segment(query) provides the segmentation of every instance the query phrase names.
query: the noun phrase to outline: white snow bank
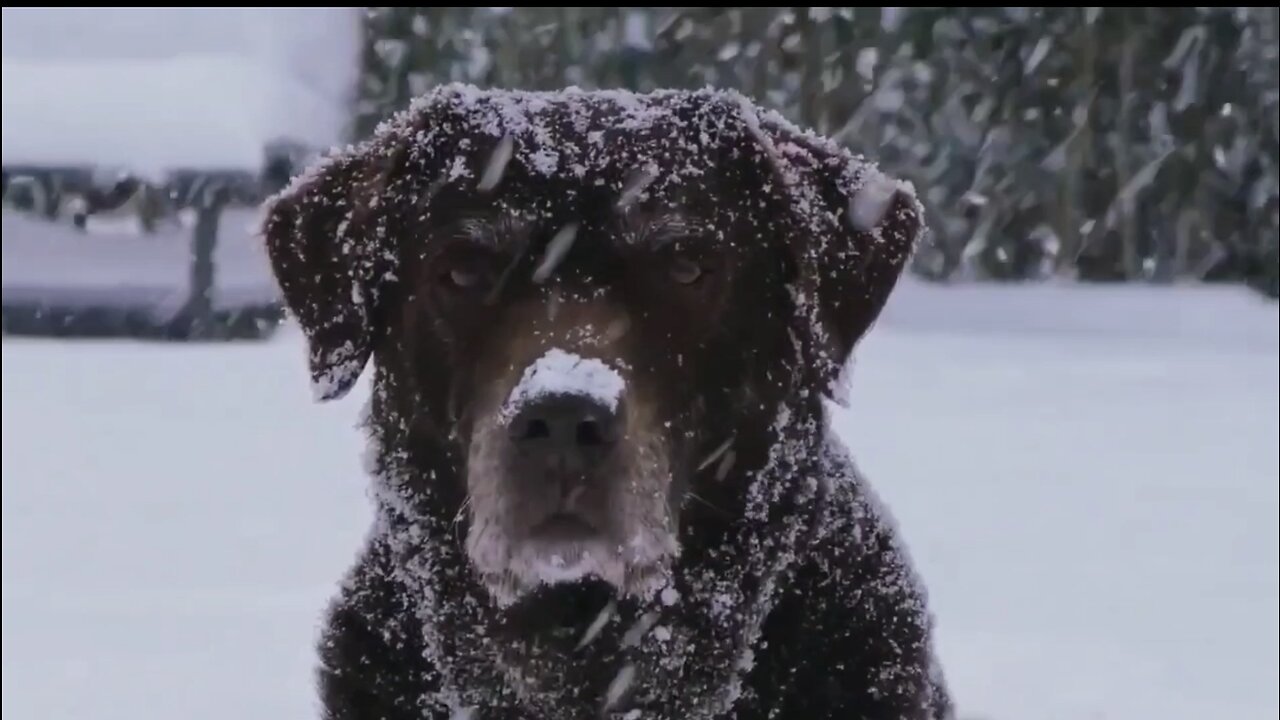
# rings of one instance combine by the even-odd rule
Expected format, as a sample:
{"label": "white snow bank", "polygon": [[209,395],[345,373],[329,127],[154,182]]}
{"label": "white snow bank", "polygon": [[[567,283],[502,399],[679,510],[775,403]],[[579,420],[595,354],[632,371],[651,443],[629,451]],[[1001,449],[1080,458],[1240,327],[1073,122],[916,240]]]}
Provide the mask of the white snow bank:
{"label": "white snow bank", "polygon": [[265,145],[279,137],[325,146],[334,142],[333,119],[344,109],[328,94],[317,90],[258,60],[230,55],[209,55],[137,60],[32,61],[4,58],[2,74],[2,148],[4,164],[95,164],[122,167],[156,176],[173,167],[254,170],[262,165]]}
{"label": "white snow bank", "polygon": [[1161,341],[1201,347],[1253,349],[1275,353],[1280,344],[1277,303],[1241,285],[1185,284],[1161,286],[1134,283],[1119,285],[1055,282],[1024,284],[975,283],[937,284],[905,275],[882,313],[878,325],[896,330],[935,332],[973,337],[982,336],[1056,337],[1064,341],[1110,338],[1125,341]]}
{"label": "white snow bank", "polygon": [[1280,351],[1277,304],[1245,289],[1229,287],[941,286],[905,281],[857,355],[848,410],[836,411],[835,426],[899,523],[938,613],[940,650],[963,717],[978,720],[1161,720],[1205,718],[1274,719],[1279,708],[1280,559],[1276,541],[1280,518]]}
{"label": "white snow bank", "polygon": [[[835,426],[895,517],[918,564],[938,618],[941,654],[964,720],[1267,720],[1280,709],[1280,562],[1276,539],[1280,524],[1280,351],[1276,344],[1277,306],[1228,288],[935,287],[906,282],[858,354],[848,411],[837,411]],[[372,519],[360,460],[366,436],[357,428],[369,381],[335,404],[311,405],[303,339],[290,327],[268,343],[217,345],[3,340],[3,409],[3,710],[42,720],[315,718],[314,649],[320,620]]]}

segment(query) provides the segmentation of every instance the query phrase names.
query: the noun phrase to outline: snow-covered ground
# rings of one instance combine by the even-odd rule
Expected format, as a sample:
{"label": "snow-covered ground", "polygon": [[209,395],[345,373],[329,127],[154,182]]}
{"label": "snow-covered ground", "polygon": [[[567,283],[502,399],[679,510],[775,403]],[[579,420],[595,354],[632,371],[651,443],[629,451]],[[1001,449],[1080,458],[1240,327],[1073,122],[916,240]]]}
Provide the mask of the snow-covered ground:
{"label": "snow-covered ground", "polygon": [[[995,720],[1272,720],[1278,713],[1278,487],[1280,480],[1280,347],[1276,307],[1242,291],[1219,289],[930,288],[908,283],[861,349],[848,408],[835,416],[840,431],[894,512],[932,593],[947,671],[965,716]],[[269,343],[213,346],[11,340],[3,342],[3,712],[40,720],[269,719],[313,717],[312,645],[322,609],[361,540],[369,514],[359,462],[362,439],[354,427],[363,392],[324,407],[311,404],[298,333],[286,330]]]}

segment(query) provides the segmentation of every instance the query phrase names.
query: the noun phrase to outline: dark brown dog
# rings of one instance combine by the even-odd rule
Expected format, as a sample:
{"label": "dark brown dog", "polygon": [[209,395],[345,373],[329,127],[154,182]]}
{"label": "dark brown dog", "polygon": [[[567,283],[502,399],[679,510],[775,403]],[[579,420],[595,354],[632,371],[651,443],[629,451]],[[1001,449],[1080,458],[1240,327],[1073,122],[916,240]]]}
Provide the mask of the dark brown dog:
{"label": "dark brown dog", "polygon": [[422,98],[362,144],[320,164],[269,204],[264,236],[284,297],[308,337],[312,375],[322,399],[347,393],[372,357],[375,375],[368,417],[378,520],[333,609],[321,648],[323,705],[328,718],[588,719],[917,719],[950,717],[950,704],[935,661],[925,597],[886,517],[827,426],[824,404],[852,350],[879,313],[923,227],[913,192],[833,145],[726,91],[507,93],[451,85]]}

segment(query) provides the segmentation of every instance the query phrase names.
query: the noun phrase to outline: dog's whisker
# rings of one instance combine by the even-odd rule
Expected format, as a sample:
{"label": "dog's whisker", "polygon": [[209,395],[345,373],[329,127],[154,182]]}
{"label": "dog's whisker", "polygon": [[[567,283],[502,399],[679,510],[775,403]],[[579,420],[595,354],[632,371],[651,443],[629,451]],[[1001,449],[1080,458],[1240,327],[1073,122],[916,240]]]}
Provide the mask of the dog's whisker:
{"label": "dog's whisker", "polygon": [[697,472],[700,472],[718,460],[725,452],[729,450],[733,443],[735,438],[731,436],[718,446],[706,457],[701,461],[697,467]]}
{"label": "dog's whisker", "polygon": [[727,511],[712,503],[693,491],[688,491],[687,494],[690,498],[723,515],[730,515]]}
{"label": "dog's whisker", "polygon": [[451,522],[451,527],[455,540],[461,545],[465,545],[465,540],[461,535],[460,531],[461,527],[461,521],[472,503],[472,496],[468,495],[462,504]]}
{"label": "dog's whisker", "polygon": [[465,513],[472,504],[472,496],[468,495],[455,515],[451,524],[455,526],[459,524]]}
{"label": "dog's whisker", "polygon": [[462,521],[462,516],[467,511],[467,507],[471,507],[471,496],[467,496],[466,500],[462,502],[462,506],[458,508],[457,514],[453,516],[453,524],[456,525]]}

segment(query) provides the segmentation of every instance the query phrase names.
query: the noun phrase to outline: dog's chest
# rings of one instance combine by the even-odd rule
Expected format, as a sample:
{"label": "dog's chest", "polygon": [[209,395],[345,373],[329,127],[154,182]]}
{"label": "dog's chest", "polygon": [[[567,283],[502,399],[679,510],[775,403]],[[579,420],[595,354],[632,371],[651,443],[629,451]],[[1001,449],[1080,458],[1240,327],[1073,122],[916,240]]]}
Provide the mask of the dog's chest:
{"label": "dog's chest", "polygon": [[[750,643],[742,650],[744,638],[700,628],[677,628],[648,613],[635,617],[615,617],[602,623],[596,617],[584,628],[562,631],[555,641],[512,638],[478,642],[465,656],[455,658],[453,672],[445,672],[469,686],[444,689],[458,718],[470,720],[529,720],[549,718],[572,720],[727,720],[738,716],[734,710],[745,699],[743,690],[755,651]],[[719,673],[712,669],[724,666],[723,658],[736,652],[739,661]],[[723,646],[719,658],[708,658],[707,647],[713,643]]]}

